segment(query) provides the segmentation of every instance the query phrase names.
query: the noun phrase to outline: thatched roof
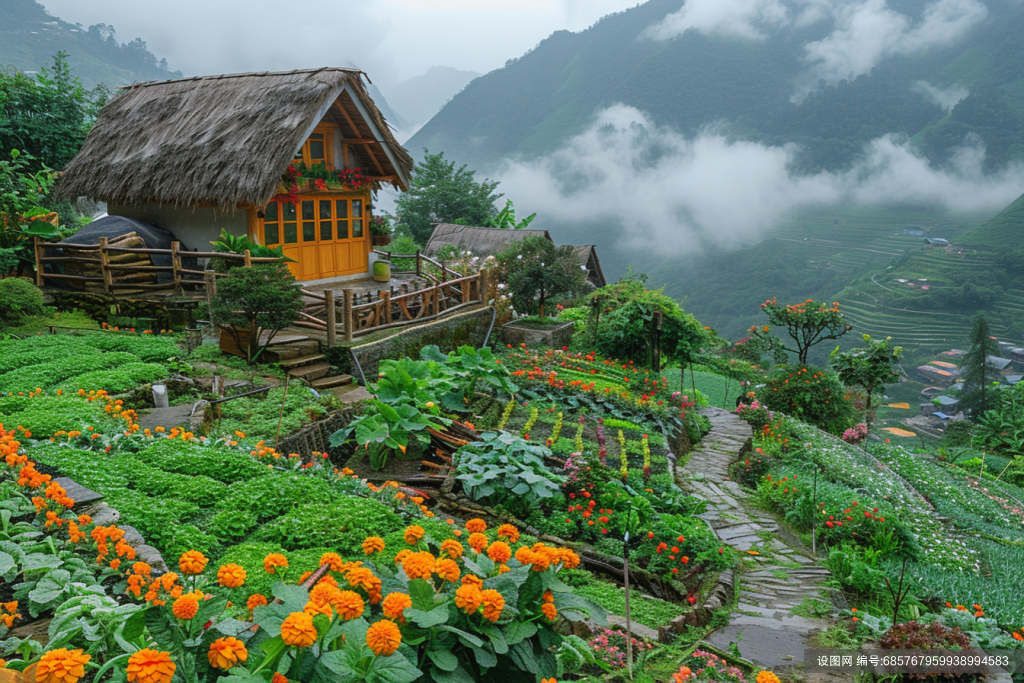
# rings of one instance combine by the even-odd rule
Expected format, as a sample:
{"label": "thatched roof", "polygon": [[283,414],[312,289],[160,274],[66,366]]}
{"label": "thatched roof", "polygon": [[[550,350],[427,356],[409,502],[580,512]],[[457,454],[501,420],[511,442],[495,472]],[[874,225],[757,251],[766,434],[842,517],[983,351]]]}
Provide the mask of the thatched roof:
{"label": "thatched roof", "polygon": [[366,173],[404,189],[413,165],[412,158],[400,145],[366,91],[360,70],[331,67],[272,73],[266,72],[201,77],[135,84],[103,108],[78,155],[70,163],[57,185],[57,198],[73,200],[80,196],[123,204],[155,202],[187,206],[214,206],[227,210],[243,207],[262,207],[274,195],[289,164],[312,130],[323,120],[338,122],[346,139],[365,141],[351,146]]}
{"label": "thatched roof", "polygon": [[607,283],[598,258],[595,245],[579,245],[572,248],[579,261],[581,266],[585,267],[588,272],[588,280],[596,287],[604,287]]}
{"label": "thatched roof", "polygon": [[479,227],[442,223],[436,226],[424,249],[424,253],[430,256],[436,255],[443,247],[450,246],[471,251],[475,256],[484,257],[498,254],[514,242],[523,240],[529,237],[541,236],[551,240],[549,233],[545,230],[522,229],[518,230]]}

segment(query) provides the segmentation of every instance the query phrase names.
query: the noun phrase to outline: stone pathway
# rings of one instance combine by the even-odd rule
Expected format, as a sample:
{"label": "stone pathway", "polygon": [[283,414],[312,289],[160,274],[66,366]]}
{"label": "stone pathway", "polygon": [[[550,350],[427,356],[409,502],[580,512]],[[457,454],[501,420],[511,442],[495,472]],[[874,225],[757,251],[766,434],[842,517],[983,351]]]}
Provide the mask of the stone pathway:
{"label": "stone pathway", "polygon": [[811,633],[830,626],[827,620],[793,615],[790,611],[808,598],[821,601],[826,612],[832,608],[822,583],[830,576],[796,542],[788,543],[781,538],[787,535],[771,514],[754,508],[740,486],[729,478],[729,468],[750,446],[753,431],[747,423],[728,411],[714,407],[701,410],[711,423],[711,431],[700,441],[700,448],[691,454],[685,466],[676,470],[675,479],[681,487],[708,501],[707,512],[700,516],[708,521],[722,542],[746,554],[739,578],[739,601],[728,625],[713,632],[704,640],[722,650],[737,642],[741,656],[764,668],[783,669],[800,664]]}

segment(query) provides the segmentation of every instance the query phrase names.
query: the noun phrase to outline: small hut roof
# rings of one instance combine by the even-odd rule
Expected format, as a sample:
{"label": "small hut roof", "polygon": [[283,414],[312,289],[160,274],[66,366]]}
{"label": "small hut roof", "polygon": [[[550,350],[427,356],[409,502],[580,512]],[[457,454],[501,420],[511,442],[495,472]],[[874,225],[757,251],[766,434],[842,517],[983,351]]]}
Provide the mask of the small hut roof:
{"label": "small hut roof", "polygon": [[80,196],[124,204],[155,202],[189,206],[215,206],[227,210],[243,207],[262,207],[276,192],[286,168],[313,129],[325,118],[338,122],[347,138],[367,141],[352,146],[368,175],[383,177],[398,187],[404,187],[413,165],[412,158],[400,145],[366,91],[362,72],[353,69],[329,67],[314,69],[209,76],[134,84],[104,107],[77,156],[69,164],[57,186],[57,198],[73,200]]}
{"label": "small hut roof", "polygon": [[572,248],[582,266],[588,269],[590,278],[594,283],[598,287],[604,286],[607,282],[603,273],[597,253],[595,245],[579,245]]}
{"label": "small hut roof", "polygon": [[424,253],[430,256],[437,254],[443,247],[450,246],[471,251],[474,256],[484,257],[498,254],[513,242],[523,240],[529,237],[541,236],[553,241],[546,230],[524,229],[508,229],[490,228],[442,223],[436,226],[424,249]]}

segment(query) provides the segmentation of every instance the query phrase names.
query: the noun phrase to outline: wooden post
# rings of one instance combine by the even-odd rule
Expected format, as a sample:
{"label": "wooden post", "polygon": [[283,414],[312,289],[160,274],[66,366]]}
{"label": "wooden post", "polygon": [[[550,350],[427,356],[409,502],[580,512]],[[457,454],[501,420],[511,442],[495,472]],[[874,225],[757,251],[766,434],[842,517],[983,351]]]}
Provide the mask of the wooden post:
{"label": "wooden post", "polygon": [[436,317],[441,311],[440,291],[439,287],[436,283],[432,289],[433,307],[433,313]]}
{"label": "wooden post", "polygon": [[416,249],[416,274],[419,278],[422,274],[421,257],[421,253],[420,249]]}
{"label": "wooden post", "polygon": [[41,250],[39,236],[33,236],[33,245],[36,267],[36,285],[41,288],[44,286],[43,273],[43,266],[41,260]]}
{"label": "wooden post", "polygon": [[244,257],[245,259],[244,264],[247,269],[252,267],[252,259],[250,250],[246,249],[244,253]]}
{"label": "wooden post", "polygon": [[327,338],[327,344],[328,348],[333,348],[336,344],[336,314],[334,294],[333,290],[328,289],[324,291],[326,310]]}
{"label": "wooden post", "polygon": [[109,255],[107,251],[108,241],[107,237],[100,237],[98,241],[100,248],[100,258],[101,272],[103,277],[105,290],[108,294],[112,294],[112,277],[109,268]]}
{"label": "wooden post", "polygon": [[172,241],[171,246],[172,271],[175,288],[179,295],[184,295],[181,279],[180,267],[181,268],[179,249],[181,244],[177,241]]}
{"label": "wooden post", "polygon": [[353,305],[354,291],[350,289],[343,289],[343,313],[344,335],[345,341],[352,341],[354,332]]}
{"label": "wooden post", "polygon": [[391,292],[386,290],[379,292],[384,308],[384,324],[391,324],[392,320],[391,299]]}
{"label": "wooden post", "polygon": [[655,311],[653,315],[652,346],[652,369],[656,372],[660,372],[661,360],[660,335],[663,319],[663,314],[659,311]]}
{"label": "wooden post", "polygon": [[461,283],[460,282],[461,287],[462,303],[467,303],[470,299],[471,281],[463,279]]}
{"label": "wooden post", "polygon": [[214,271],[210,270],[206,270],[204,273],[206,292],[206,298],[208,306],[212,305],[213,300],[216,296],[216,276]]}
{"label": "wooden post", "polygon": [[479,275],[478,286],[479,300],[483,303],[487,303],[489,291],[488,270],[485,268],[480,270]]}

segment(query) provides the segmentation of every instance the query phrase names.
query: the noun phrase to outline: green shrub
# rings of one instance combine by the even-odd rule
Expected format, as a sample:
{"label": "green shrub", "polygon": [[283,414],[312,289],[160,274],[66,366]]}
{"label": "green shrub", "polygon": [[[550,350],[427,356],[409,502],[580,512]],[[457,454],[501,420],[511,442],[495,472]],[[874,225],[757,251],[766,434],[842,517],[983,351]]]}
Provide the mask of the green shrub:
{"label": "green shrub", "polygon": [[222,546],[219,540],[195,526],[190,524],[177,527],[172,533],[169,539],[164,540],[162,545],[164,558],[171,570],[175,570],[178,559],[184,553],[190,550],[198,550],[213,561],[222,553]]}
{"label": "green shrub", "polygon": [[127,353],[112,353],[106,354],[95,351],[79,355],[69,356],[66,352],[58,359],[35,365],[28,365],[0,375],[0,392],[28,392],[40,388],[48,391],[62,382],[89,372],[122,367],[140,362],[138,357]]}
{"label": "green shrub", "polygon": [[154,363],[130,363],[113,370],[102,370],[84,373],[65,382],[61,386],[65,391],[82,389],[91,390],[105,390],[112,394],[123,393],[140,385],[154,382],[166,378],[168,373],[166,366]]}
{"label": "green shrub", "polygon": [[225,496],[228,486],[223,483],[202,475],[188,476],[164,471],[143,465],[137,465],[135,470],[130,475],[134,487],[141,492],[154,496],[162,496],[173,499],[190,501],[201,507],[210,507]]}
{"label": "green shrub", "polygon": [[189,501],[160,497],[153,497],[126,489],[112,489],[108,487],[104,492],[106,502],[121,513],[121,522],[136,527],[148,542],[158,547],[165,547],[173,538],[177,527],[195,518],[199,513],[199,506]]}
{"label": "green shrub", "polygon": [[126,352],[137,356],[145,362],[162,362],[182,355],[182,350],[173,337],[163,336],[106,332],[91,334],[83,334],[75,338],[82,344],[98,350],[109,352]]}
{"label": "green shrub", "polygon": [[402,526],[401,520],[391,509],[378,501],[362,498],[346,498],[333,505],[311,503],[297,508],[257,530],[252,537],[252,541],[274,542],[290,550],[322,546],[334,547],[344,555],[358,552],[365,536],[379,534],[382,529],[392,529]]}
{"label": "green shrub", "polygon": [[845,429],[853,426],[855,414],[851,403],[846,397],[846,390],[836,374],[810,366],[782,366],[776,367],[766,384],[760,391],[761,402],[771,410],[782,412],[814,425],[835,435],[841,435]]}
{"label": "green shrub", "polygon": [[137,457],[142,462],[147,462],[164,471],[193,476],[205,476],[227,484],[263,477],[269,472],[266,466],[257,462],[246,453],[215,446],[203,446],[179,440],[160,439],[142,450]]}
{"label": "green shrub", "polygon": [[275,475],[237,483],[230,488],[228,494],[217,506],[218,510],[252,510],[257,513],[259,522],[263,522],[282,516],[294,508],[310,503],[316,503],[322,505],[333,503],[337,497],[326,481],[295,473],[280,473]]}
{"label": "green shrub", "polygon": [[216,514],[210,522],[211,531],[226,544],[235,543],[245,538],[258,523],[256,513],[250,510],[224,510]]}
{"label": "green shrub", "polygon": [[5,405],[0,401],[0,422],[12,426],[20,425],[31,431],[37,438],[46,438],[58,431],[81,430],[88,426],[113,425],[113,419],[103,411],[103,406],[96,402],[90,403],[76,396],[40,396],[30,399],[14,396],[3,400],[24,399],[24,404],[10,404],[24,409],[8,412]]}
{"label": "green shrub", "polygon": [[0,325],[8,325],[20,323],[27,316],[44,314],[44,298],[41,290],[29,281],[21,278],[6,278],[0,280],[0,302],[4,302],[0,309]]}

